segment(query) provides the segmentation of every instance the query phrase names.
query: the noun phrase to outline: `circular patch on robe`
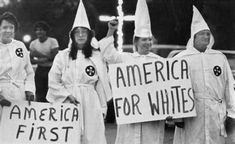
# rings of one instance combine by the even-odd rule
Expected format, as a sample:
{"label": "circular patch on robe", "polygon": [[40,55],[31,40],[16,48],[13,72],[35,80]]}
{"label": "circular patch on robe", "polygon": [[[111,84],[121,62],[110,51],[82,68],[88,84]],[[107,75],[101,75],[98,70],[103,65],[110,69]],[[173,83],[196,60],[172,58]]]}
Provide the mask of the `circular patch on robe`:
{"label": "circular patch on robe", "polygon": [[215,75],[216,76],[220,76],[222,72],[222,68],[221,70],[220,66],[214,66],[213,71]]}
{"label": "circular patch on robe", "polygon": [[88,76],[94,76],[95,74],[95,68],[92,66],[90,65],[86,67],[85,71]]}
{"label": "circular patch on robe", "polygon": [[17,56],[22,58],[23,56],[23,49],[21,48],[17,48],[15,51],[15,53]]}

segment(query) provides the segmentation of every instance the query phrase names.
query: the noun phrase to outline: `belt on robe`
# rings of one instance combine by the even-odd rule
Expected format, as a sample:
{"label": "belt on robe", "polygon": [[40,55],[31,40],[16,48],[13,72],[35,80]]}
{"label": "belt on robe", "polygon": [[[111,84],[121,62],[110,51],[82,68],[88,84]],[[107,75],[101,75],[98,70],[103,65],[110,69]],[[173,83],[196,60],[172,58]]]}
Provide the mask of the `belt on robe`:
{"label": "belt on robe", "polygon": [[[226,119],[226,105],[224,103],[225,101],[222,97],[221,99],[217,97],[212,97],[204,96],[208,93],[206,92],[194,92],[195,95],[197,95],[197,98],[194,99],[206,99],[214,101],[217,101],[220,106],[219,110],[218,108],[219,115],[220,131],[220,135],[226,137],[227,137],[227,133],[226,132],[224,123]],[[224,112],[225,110],[225,114]]]}
{"label": "belt on robe", "polygon": [[[79,103],[80,107],[80,118],[81,116],[80,121],[81,131],[81,135],[85,134],[84,133],[84,119],[83,114],[82,101],[82,96],[80,97],[81,99],[78,100],[80,104]],[[75,87],[73,88],[82,87],[89,87],[94,89],[94,85],[88,84],[78,84],[80,83],[76,84],[78,83],[74,84],[65,85],[66,88],[70,88]]]}
{"label": "belt on robe", "polygon": [[3,83],[3,84],[10,83],[17,87],[18,88],[20,88],[20,85],[25,83],[24,82],[23,80],[17,80],[13,79],[11,75],[8,73],[7,72],[5,76],[9,78],[10,79],[4,79],[0,80],[0,84]]}
{"label": "belt on robe", "polygon": [[94,88],[94,85],[88,84],[66,84],[65,86],[66,88],[77,87],[90,87]]}
{"label": "belt on robe", "polygon": [[7,79],[2,79],[1,81],[0,79],[0,84],[10,84],[8,83],[12,84],[18,88],[20,88],[20,85],[25,83],[23,82],[25,81],[21,80]]}

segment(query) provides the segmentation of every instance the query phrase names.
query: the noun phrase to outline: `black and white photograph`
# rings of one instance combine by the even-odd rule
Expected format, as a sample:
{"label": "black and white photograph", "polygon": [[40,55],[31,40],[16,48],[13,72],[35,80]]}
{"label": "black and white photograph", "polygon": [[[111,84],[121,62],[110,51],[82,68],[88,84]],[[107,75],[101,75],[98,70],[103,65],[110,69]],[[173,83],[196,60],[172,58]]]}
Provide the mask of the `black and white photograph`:
{"label": "black and white photograph", "polygon": [[0,144],[235,144],[235,0],[230,0],[0,0]]}

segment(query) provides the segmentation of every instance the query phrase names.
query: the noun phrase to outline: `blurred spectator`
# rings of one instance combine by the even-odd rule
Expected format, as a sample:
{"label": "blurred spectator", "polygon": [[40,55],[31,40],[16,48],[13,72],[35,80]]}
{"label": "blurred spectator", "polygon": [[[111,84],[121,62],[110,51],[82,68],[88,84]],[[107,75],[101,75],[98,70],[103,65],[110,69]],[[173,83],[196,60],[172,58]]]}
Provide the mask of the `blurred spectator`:
{"label": "blurred spectator", "polygon": [[29,46],[30,52],[30,56],[32,64],[36,64],[38,65],[36,69],[35,75],[36,93],[36,101],[41,102],[47,102],[46,97],[47,92],[48,88],[48,73],[52,65],[53,61],[54,58],[58,51],[59,46],[57,40],[54,38],[50,37],[47,35],[50,29],[49,25],[45,22],[44,21],[40,21],[35,23],[34,30],[36,34],[37,38],[30,43],[30,48]]}

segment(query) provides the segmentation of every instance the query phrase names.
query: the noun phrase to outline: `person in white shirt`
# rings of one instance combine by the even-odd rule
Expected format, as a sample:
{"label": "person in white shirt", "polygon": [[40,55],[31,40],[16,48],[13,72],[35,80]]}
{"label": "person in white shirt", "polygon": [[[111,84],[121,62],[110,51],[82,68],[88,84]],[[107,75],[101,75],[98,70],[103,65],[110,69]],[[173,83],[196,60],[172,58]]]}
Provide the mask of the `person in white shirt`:
{"label": "person in white shirt", "polygon": [[[23,42],[14,39],[14,35],[18,28],[18,23],[16,18],[13,14],[9,12],[4,12],[0,17],[0,104],[5,105],[10,105],[11,101],[17,101],[27,100],[31,101],[34,100],[35,87],[34,78],[34,72],[32,66],[30,62],[29,53],[25,46]],[[0,109],[2,109],[1,105]]]}
{"label": "person in white shirt", "polygon": [[48,73],[52,65],[53,61],[54,58],[58,51],[59,46],[57,41],[54,37],[49,37],[48,34],[50,28],[48,24],[44,21],[40,21],[35,24],[34,28],[37,38],[30,43],[30,48],[29,46],[30,51],[30,55],[32,64],[37,64],[36,72],[35,73],[36,93],[36,101],[41,102],[47,102],[46,97],[47,92],[48,88]]}

